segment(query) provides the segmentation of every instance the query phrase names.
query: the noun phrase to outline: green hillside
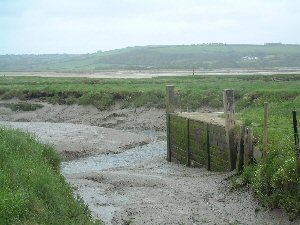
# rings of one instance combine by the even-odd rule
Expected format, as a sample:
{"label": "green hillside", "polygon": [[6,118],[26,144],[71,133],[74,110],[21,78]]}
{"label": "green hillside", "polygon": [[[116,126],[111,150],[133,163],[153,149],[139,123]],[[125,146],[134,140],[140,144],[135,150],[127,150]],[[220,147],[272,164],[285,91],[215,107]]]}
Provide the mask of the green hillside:
{"label": "green hillside", "polygon": [[103,52],[100,51],[92,54],[71,55],[67,54],[41,55],[4,55],[0,56],[0,71],[49,71],[68,72],[95,71],[109,69],[189,69],[194,66],[197,69],[241,68],[249,68],[253,69],[258,68],[291,67],[300,67],[300,45],[269,44],[261,45],[237,45],[215,44],[203,44],[199,45],[156,46],[131,47]]}

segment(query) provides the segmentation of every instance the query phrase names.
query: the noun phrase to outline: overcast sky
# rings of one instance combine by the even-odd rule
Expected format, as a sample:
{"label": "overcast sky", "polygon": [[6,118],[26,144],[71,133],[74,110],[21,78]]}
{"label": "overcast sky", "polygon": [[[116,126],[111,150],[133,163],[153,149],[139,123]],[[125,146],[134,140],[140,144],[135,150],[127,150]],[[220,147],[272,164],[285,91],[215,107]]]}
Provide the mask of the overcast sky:
{"label": "overcast sky", "polygon": [[294,0],[0,0],[0,54],[49,53],[91,53],[100,50],[109,50],[129,46],[152,45],[163,45],[208,43],[212,42],[262,44],[266,42],[300,43],[300,0]]}

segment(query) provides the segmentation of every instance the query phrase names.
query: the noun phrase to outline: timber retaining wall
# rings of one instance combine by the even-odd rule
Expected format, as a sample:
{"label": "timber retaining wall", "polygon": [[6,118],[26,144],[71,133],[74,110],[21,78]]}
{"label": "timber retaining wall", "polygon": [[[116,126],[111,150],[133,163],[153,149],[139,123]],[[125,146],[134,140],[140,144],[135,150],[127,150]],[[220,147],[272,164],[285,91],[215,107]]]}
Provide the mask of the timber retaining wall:
{"label": "timber retaining wall", "polygon": [[[237,153],[239,146],[240,136],[239,132],[233,132],[230,138],[229,138],[225,128],[225,124],[203,121],[199,119],[189,118],[188,114],[180,113],[172,113],[169,117],[169,124],[168,135],[169,149],[171,157],[171,161],[176,161],[183,164],[196,167],[205,166],[208,170],[217,171],[230,171],[234,169],[236,165]],[[240,131],[239,125],[233,131]]]}

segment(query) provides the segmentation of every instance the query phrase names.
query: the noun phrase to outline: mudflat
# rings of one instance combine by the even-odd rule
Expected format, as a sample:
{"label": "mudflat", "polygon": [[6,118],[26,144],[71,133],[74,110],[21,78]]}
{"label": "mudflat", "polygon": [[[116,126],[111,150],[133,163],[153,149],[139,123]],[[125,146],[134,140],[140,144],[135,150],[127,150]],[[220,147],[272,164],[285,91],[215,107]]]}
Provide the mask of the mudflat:
{"label": "mudflat", "polygon": [[10,109],[2,106],[0,108],[0,125],[9,126],[35,134],[42,142],[53,144],[57,150],[66,160],[62,165],[61,169],[68,182],[73,186],[91,210],[94,217],[103,219],[106,224],[151,224],[155,225],[166,224],[246,224],[295,225],[300,223],[300,221],[290,221],[286,214],[280,210],[270,210],[263,207],[256,201],[251,192],[247,187],[237,190],[233,189],[228,179],[234,173],[222,173],[210,172],[203,168],[191,168],[166,161],[166,138],[164,133],[165,127],[165,110],[150,108],[122,109],[116,107],[107,111],[99,111],[93,106],[86,107],[75,105],[71,106],[53,105],[46,103],[42,103],[45,107],[31,112],[14,112]]}

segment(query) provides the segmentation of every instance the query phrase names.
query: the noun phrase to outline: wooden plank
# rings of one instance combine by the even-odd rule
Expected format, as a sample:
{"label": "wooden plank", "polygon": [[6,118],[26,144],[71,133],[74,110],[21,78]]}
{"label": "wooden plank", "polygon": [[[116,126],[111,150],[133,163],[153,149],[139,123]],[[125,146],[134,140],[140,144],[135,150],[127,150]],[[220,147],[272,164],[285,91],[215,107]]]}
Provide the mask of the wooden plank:
{"label": "wooden plank", "polygon": [[232,130],[235,125],[235,110],[234,95],[234,91],[231,89],[225,89],[223,92],[223,99],[225,118],[225,126],[227,130]]}
{"label": "wooden plank", "polygon": [[190,166],[190,127],[189,129],[190,125],[190,121],[191,120],[187,119],[187,149],[186,154],[187,160],[186,165],[189,166]]}
{"label": "wooden plank", "polygon": [[172,158],[173,158],[177,159],[180,164],[185,164],[186,160],[186,157],[179,155],[176,153],[172,152]]}
{"label": "wooden plank", "polygon": [[207,123],[201,121],[190,119],[189,132],[189,139],[190,141],[189,146],[190,154],[192,155],[191,158],[199,163],[208,167],[208,162],[207,141]]}
{"label": "wooden plank", "polygon": [[235,152],[235,148],[233,147],[234,143],[233,138],[233,129],[236,123],[235,120],[235,110],[234,91],[231,89],[225,89],[223,92],[223,102],[224,106],[225,122],[226,139],[227,143],[227,149],[230,149],[230,160],[231,170],[235,169],[236,165],[236,161],[237,153]]}
{"label": "wooden plank", "polygon": [[236,166],[236,170],[238,174],[242,172],[244,164],[244,143],[245,129],[247,129],[243,126],[240,127],[240,132],[238,144],[238,150]]}
{"label": "wooden plank", "polygon": [[[179,116],[175,114],[170,114],[170,155],[174,154],[179,157],[173,157],[175,158],[179,158],[180,162],[186,165],[187,161],[188,141],[188,132],[187,128],[188,122],[187,118],[184,118]],[[184,160],[186,161],[182,161],[182,158],[186,159]],[[172,155],[171,158],[172,160]]]}
{"label": "wooden plank", "polygon": [[203,165],[198,162],[191,159],[191,167],[200,168],[204,167],[206,165]]}
{"label": "wooden plank", "polygon": [[171,151],[171,155],[173,153],[175,153],[181,156],[186,157],[187,155],[186,156],[186,151],[183,150],[179,148],[175,147],[173,147]]}
{"label": "wooden plank", "polygon": [[244,142],[244,165],[249,165],[253,163],[253,129],[249,127],[246,127],[245,131]]}
{"label": "wooden plank", "polygon": [[296,167],[297,175],[300,176],[300,149],[299,140],[298,129],[297,112],[295,111],[293,111],[293,121],[294,135],[295,145],[296,161]]}
{"label": "wooden plank", "polygon": [[175,111],[175,86],[173,85],[167,85],[166,88],[166,112],[167,114],[174,113]]}
{"label": "wooden plank", "polygon": [[225,127],[219,126],[215,124],[208,124],[208,134],[209,150],[209,154],[210,170],[215,171],[229,171],[231,170],[230,157],[230,149],[228,149],[227,140],[225,135],[224,137],[225,129],[224,131]]}
{"label": "wooden plank", "polygon": [[196,161],[198,161],[196,162],[203,164],[201,163],[202,159],[200,156],[200,155],[192,153],[190,153],[190,159]]}
{"label": "wooden plank", "polygon": [[209,134],[209,127],[208,123],[206,127],[207,131],[206,140],[207,146],[206,144],[207,149],[206,150],[208,157],[207,164],[208,162],[207,166],[207,170],[209,170],[210,172],[211,168],[211,154],[210,149]]}
{"label": "wooden plank", "polygon": [[170,162],[171,162],[171,156],[170,139],[170,113],[174,113],[175,111],[175,95],[174,86],[172,85],[167,85],[166,88],[166,114],[167,132],[167,161]]}

